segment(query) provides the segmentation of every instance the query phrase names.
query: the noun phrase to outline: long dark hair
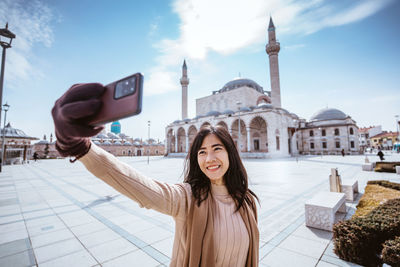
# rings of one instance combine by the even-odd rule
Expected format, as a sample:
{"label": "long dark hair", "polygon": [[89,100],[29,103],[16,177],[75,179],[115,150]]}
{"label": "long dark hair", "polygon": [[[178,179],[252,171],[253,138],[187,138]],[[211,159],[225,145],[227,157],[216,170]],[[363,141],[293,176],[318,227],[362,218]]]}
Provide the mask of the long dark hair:
{"label": "long dark hair", "polygon": [[221,140],[228,154],[229,160],[229,167],[224,176],[224,181],[228,191],[231,196],[235,201],[237,207],[236,211],[238,211],[245,201],[254,209],[255,207],[251,198],[252,196],[258,200],[258,198],[255,193],[248,189],[248,177],[233,140],[226,128],[218,125],[214,127],[208,125],[201,128],[195,138],[189,150],[185,163],[185,177],[184,181],[190,184],[194,198],[199,206],[203,200],[207,199],[211,189],[211,181],[201,170],[197,160],[199,150],[203,142],[204,138],[210,134],[213,134]]}

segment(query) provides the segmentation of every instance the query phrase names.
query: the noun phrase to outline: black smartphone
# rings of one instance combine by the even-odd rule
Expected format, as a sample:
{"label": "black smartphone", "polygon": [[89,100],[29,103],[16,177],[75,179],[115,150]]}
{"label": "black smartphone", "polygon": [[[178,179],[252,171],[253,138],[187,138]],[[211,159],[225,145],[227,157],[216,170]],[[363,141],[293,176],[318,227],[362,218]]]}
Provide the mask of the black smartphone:
{"label": "black smartphone", "polygon": [[128,117],[140,114],[142,107],[143,81],[143,75],[139,73],[134,74],[106,85],[106,90],[102,97],[102,107],[99,113],[91,119],[90,125],[96,126]]}

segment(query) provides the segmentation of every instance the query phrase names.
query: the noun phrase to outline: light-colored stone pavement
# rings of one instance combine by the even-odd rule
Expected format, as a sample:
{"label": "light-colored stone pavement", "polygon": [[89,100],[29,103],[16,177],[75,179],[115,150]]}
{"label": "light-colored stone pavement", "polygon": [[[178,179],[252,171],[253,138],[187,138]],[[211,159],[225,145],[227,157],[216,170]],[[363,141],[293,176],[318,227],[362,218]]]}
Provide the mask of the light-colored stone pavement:
{"label": "light-colored stone pavement", "polygon": [[[90,174],[80,162],[72,164],[65,160],[44,160],[23,165],[5,166],[0,176],[0,266],[168,266],[172,248],[174,229],[173,218],[150,210],[142,209],[134,202],[114,190]],[[305,227],[304,220],[304,202],[318,192],[329,190],[329,180],[330,168],[338,168],[343,180],[354,179],[359,180],[359,190],[363,192],[366,182],[371,179],[385,179],[400,182],[400,175],[361,171],[361,165],[364,161],[364,156],[312,156],[308,157],[262,160],[244,160],[250,179],[250,188],[254,190],[260,198],[259,225],[261,234],[260,251],[260,266],[357,266],[338,259],[332,251],[332,233]],[[183,159],[152,157],[148,166],[146,158],[120,158],[148,176],[174,184],[182,181]],[[347,218],[353,213],[356,203],[347,203]],[[400,160],[400,155],[386,155],[387,160]],[[377,156],[369,156],[370,160],[377,160]]]}

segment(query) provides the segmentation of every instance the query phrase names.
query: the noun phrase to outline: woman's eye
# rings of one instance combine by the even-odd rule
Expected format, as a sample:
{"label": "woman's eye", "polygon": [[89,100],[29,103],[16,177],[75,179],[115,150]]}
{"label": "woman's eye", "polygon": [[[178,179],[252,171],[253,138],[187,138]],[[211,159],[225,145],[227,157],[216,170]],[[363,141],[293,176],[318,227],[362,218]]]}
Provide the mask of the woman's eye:
{"label": "woman's eye", "polygon": [[218,150],[222,150],[222,147],[217,147],[213,150],[217,151]]}
{"label": "woman's eye", "polygon": [[199,150],[198,155],[201,155],[205,154],[205,151],[200,151]]}

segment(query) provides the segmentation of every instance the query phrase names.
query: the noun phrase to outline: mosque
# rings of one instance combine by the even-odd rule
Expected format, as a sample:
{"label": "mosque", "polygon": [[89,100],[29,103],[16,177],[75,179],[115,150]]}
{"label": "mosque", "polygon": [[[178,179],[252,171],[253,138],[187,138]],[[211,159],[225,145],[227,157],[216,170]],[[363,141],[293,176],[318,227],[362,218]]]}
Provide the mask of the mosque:
{"label": "mosque", "polygon": [[325,108],[316,112],[308,121],[281,107],[280,79],[279,74],[278,54],[280,50],[280,44],[276,39],[275,27],[271,17],[268,28],[268,43],[265,48],[269,58],[270,78],[271,88],[269,92],[252,79],[238,78],[228,82],[219,90],[213,91],[211,95],[196,99],[196,117],[188,118],[187,106],[188,108],[187,93],[189,82],[185,60],[182,67],[182,76],[180,80],[182,88],[182,119],[173,122],[166,126],[166,153],[170,156],[185,156],[199,129],[206,125],[221,125],[229,131],[242,156],[249,158],[260,158],[281,157],[302,154],[339,154],[343,151],[347,154],[359,154],[358,133],[358,127],[352,118],[339,110],[331,108]]}

